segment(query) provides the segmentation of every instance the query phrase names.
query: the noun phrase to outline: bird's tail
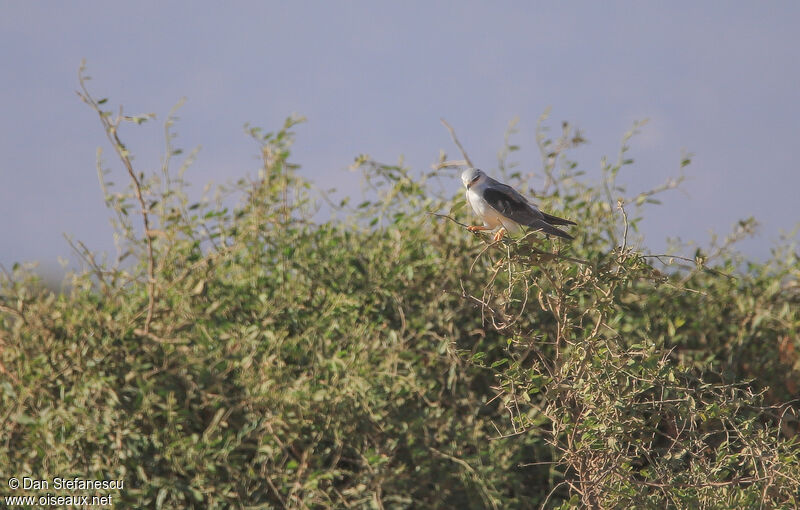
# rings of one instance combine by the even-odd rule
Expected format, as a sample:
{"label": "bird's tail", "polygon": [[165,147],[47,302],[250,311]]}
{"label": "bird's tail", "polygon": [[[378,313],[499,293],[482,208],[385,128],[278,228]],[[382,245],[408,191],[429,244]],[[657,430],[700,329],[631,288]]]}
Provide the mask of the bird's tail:
{"label": "bird's tail", "polygon": [[543,221],[536,221],[529,225],[533,230],[540,231],[544,233],[560,237],[568,240],[572,240],[575,238],[562,230],[551,225]]}
{"label": "bird's tail", "polygon": [[576,223],[572,221],[553,216],[546,213],[542,213],[544,220],[548,223],[552,225],[576,225]]}

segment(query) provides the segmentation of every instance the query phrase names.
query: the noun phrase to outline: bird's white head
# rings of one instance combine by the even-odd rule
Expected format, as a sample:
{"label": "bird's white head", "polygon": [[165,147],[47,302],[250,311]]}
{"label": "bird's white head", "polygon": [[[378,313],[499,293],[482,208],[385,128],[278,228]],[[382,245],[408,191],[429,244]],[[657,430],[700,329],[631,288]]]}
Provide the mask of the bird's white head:
{"label": "bird's white head", "polygon": [[468,189],[473,185],[479,181],[485,176],[484,172],[479,169],[469,168],[464,171],[461,175],[461,179],[465,187]]}

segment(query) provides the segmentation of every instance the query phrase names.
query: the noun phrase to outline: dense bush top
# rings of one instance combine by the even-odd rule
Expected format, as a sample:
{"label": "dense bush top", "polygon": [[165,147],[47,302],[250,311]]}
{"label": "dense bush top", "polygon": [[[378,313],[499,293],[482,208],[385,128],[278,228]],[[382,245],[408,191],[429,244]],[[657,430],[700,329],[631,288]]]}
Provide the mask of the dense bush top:
{"label": "dense bush top", "polygon": [[[797,255],[792,246],[776,250],[767,263],[742,261],[725,241],[689,260],[657,259],[632,249],[636,223],[651,192],[630,196],[614,180],[628,162],[625,145],[617,162],[605,165],[602,183],[590,186],[563,153],[583,139],[568,127],[552,142],[541,132],[546,186],[541,208],[578,221],[577,240],[570,244],[532,236],[493,243],[460,227],[471,219],[460,192],[437,197],[426,176],[359,157],[371,190],[359,207],[335,206],[346,217],[320,224],[312,222],[316,197],[288,159],[294,119],[273,134],[250,128],[265,163],[255,183],[244,180],[199,203],[188,202],[182,171],[171,173],[169,159],[178,155],[169,135],[163,172],[139,174],[119,136],[120,122],[147,117],[117,117],[83,90],[85,101],[96,110],[130,180],[128,189],[113,189],[101,173],[123,260],[107,262],[76,243],[87,270],[72,277],[67,293],[51,293],[21,266],[5,272],[0,290],[0,475],[50,478],[57,476],[125,480],[125,489],[114,493],[116,507],[211,508],[550,508],[575,505],[609,508],[796,508],[800,483],[796,412],[800,310]],[[753,227],[744,221],[729,241]]]}

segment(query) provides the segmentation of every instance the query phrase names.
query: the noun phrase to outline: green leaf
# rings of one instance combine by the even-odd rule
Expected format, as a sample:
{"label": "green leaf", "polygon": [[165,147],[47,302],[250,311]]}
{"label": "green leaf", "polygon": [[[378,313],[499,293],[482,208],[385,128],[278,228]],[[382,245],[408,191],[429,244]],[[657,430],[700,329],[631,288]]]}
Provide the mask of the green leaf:
{"label": "green leaf", "polygon": [[491,364],[491,368],[496,368],[503,365],[508,363],[508,359],[504,359],[506,358],[495,361]]}

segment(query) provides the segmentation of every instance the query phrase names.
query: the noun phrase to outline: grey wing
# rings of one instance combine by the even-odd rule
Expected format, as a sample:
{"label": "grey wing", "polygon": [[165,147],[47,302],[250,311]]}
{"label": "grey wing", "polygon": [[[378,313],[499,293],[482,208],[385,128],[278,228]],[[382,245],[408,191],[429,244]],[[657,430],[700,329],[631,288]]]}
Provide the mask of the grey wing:
{"label": "grey wing", "polygon": [[544,220],[543,214],[536,208],[529,203],[524,197],[511,187],[495,181],[489,184],[484,190],[483,195],[488,204],[504,216],[520,224],[527,225],[536,220]]}
{"label": "grey wing", "polygon": [[545,215],[527,201],[524,197],[511,187],[495,181],[483,191],[484,198],[488,204],[504,216],[518,223],[546,233],[567,239],[574,239],[569,234],[551,225],[547,220]]}

